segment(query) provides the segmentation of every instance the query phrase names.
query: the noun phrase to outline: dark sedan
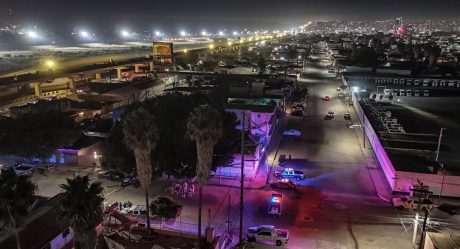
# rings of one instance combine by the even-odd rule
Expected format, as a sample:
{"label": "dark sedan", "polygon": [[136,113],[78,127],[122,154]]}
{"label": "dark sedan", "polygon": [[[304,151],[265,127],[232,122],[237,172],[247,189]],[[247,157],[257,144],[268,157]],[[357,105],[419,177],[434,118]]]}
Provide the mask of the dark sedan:
{"label": "dark sedan", "polygon": [[270,187],[273,188],[282,188],[290,190],[295,190],[296,188],[296,184],[293,182],[287,179],[280,179],[273,181],[270,183]]}

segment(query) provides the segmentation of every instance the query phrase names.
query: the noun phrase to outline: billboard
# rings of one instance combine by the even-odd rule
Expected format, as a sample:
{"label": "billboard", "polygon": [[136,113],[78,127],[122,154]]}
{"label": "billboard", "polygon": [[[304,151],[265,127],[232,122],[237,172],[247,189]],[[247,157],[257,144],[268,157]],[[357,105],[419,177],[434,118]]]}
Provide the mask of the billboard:
{"label": "billboard", "polygon": [[172,57],[173,53],[173,43],[161,42],[154,42],[153,45],[153,56],[156,57]]}

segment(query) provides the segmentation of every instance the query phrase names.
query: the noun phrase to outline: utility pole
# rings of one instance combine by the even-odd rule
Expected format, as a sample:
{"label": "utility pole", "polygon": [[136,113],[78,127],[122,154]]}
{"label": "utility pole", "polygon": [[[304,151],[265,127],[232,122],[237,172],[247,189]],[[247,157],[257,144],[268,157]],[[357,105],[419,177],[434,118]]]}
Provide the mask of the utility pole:
{"label": "utility pole", "polygon": [[231,205],[230,195],[228,195],[228,203],[227,218],[227,233],[229,236],[230,232],[230,203]]}
{"label": "utility pole", "polygon": [[422,228],[422,231],[420,240],[419,245],[419,249],[423,249],[423,244],[425,236],[426,225],[428,217],[428,211],[429,213],[428,209],[425,209],[425,216]]}
{"label": "utility pole", "polygon": [[242,244],[243,240],[243,212],[243,207],[244,209],[243,202],[244,198],[243,194],[244,186],[244,147],[245,125],[245,111],[243,111],[242,116],[241,125],[242,123],[241,136],[241,161],[240,190],[240,214],[239,235],[239,241],[240,245]]}
{"label": "utility pole", "polygon": [[440,130],[440,134],[439,135],[437,148],[435,161],[438,162],[439,155],[440,151],[440,148],[443,136],[443,131],[448,129],[444,128],[441,128]]}
{"label": "utility pole", "polygon": [[[433,193],[434,192],[429,191],[427,186],[424,186],[423,182],[421,182],[418,178],[417,180],[418,184],[417,188],[411,189],[409,189],[418,195],[418,204],[417,211],[421,210],[421,205],[423,204],[422,197],[422,195],[424,200],[428,195],[429,195]],[[428,212],[429,212],[428,208],[425,208],[425,217],[423,222],[422,231],[419,244],[419,249],[423,249],[423,243],[425,236],[426,225],[428,218]],[[418,214],[416,217],[418,218]]]}
{"label": "utility pole", "polygon": [[412,241],[414,246],[416,242],[416,236],[418,227],[418,223],[419,215],[417,212],[416,214],[414,228],[413,236],[413,240]]}
{"label": "utility pole", "polygon": [[366,138],[365,123],[365,115],[363,110],[362,119],[362,123],[363,139],[363,148],[366,148]]}

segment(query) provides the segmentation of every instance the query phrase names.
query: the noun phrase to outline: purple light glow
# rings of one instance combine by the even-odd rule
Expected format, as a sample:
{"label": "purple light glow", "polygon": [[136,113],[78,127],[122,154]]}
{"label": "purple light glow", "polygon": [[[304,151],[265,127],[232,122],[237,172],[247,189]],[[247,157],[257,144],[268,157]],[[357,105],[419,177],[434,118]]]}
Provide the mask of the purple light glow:
{"label": "purple light glow", "polygon": [[78,150],[77,149],[67,148],[61,148],[57,149],[57,151],[65,153],[78,153]]}

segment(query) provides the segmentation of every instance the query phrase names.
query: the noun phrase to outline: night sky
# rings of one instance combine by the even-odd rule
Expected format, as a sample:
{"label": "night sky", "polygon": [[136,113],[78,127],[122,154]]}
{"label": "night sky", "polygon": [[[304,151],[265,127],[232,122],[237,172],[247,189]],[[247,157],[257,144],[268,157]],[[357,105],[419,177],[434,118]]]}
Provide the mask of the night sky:
{"label": "night sky", "polygon": [[[306,20],[359,19],[373,20],[393,18],[397,16],[403,16],[407,18],[442,18],[453,19],[460,18],[460,0],[314,0],[228,0],[224,1],[214,0],[168,0],[164,1],[156,0],[140,0],[134,1],[116,0],[0,0],[0,20],[23,23],[37,23],[42,25],[67,26],[81,25],[90,26],[116,25],[149,28],[155,27],[162,28],[187,28],[194,29],[207,28],[278,27],[290,27],[302,23]],[[9,16],[9,9],[13,9],[13,15]]]}

